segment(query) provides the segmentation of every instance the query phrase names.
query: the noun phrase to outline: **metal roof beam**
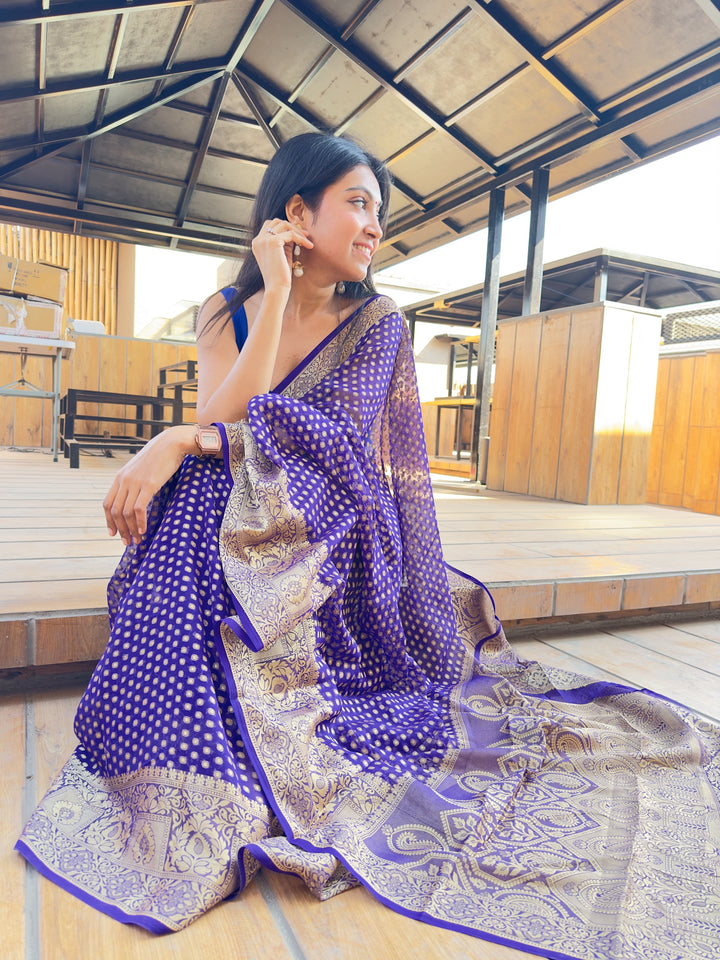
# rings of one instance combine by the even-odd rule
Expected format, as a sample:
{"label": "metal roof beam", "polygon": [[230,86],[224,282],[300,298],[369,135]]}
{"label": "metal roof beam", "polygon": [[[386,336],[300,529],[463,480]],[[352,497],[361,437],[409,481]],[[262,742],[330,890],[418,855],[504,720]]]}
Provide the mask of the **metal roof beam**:
{"label": "metal roof beam", "polygon": [[701,9],[712,22],[716,28],[720,29],[720,4],[715,0],[695,0],[696,5]]}
{"label": "metal roof beam", "polygon": [[368,0],[361,9],[360,9],[342,31],[341,36],[343,40],[349,39],[352,35],[361,25],[378,5],[383,1],[381,0]]}
{"label": "metal roof beam", "polygon": [[[167,92],[158,100],[148,100],[131,106],[110,116],[101,126],[92,130],[68,134],[68,132],[58,135],[61,142],[35,155],[18,159],[0,169],[0,181],[5,178],[34,163],[58,152],[70,145],[94,138],[108,131],[131,121],[176,97],[181,96],[221,75],[214,74],[199,80],[195,79],[179,84]],[[0,142],[0,148],[5,146]]]}
{"label": "metal roof beam", "polygon": [[[203,235],[198,232],[175,227],[171,223],[171,215],[156,213],[159,222],[136,220],[120,216],[110,216],[85,210],[79,212],[73,207],[46,204],[34,204],[32,216],[36,222],[40,216],[64,223],[84,223],[104,228],[108,226],[134,232],[140,237],[150,237],[160,235],[170,238],[184,239],[213,244],[220,242],[231,247],[248,247],[248,243],[239,238],[237,228],[232,225],[225,227],[216,226],[214,234]],[[15,211],[25,213],[27,205],[24,200],[0,195],[0,211],[3,211],[3,219],[13,220]]]}
{"label": "metal roof beam", "polygon": [[333,27],[321,18],[316,11],[307,10],[305,0],[279,0],[304,21],[311,29],[322,37],[386,90],[392,93],[431,126],[442,132],[465,150],[479,163],[488,168],[491,172],[495,172],[494,162],[491,156],[484,151],[480,145],[464,134],[452,130],[446,125],[445,118],[435,112],[432,107],[417,95],[401,89],[384,70],[380,63],[367,52],[357,50],[349,43],[343,40]]}
{"label": "metal roof beam", "polygon": [[638,124],[655,116],[665,110],[682,109],[687,102],[700,95],[711,95],[720,85],[720,68],[708,75],[695,79],[678,89],[674,90],[623,115],[607,121],[567,143],[551,150],[543,155],[521,163],[516,167],[501,172],[491,180],[485,180],[475,186],[471,186],[463,194],[440,203],[425,216],[413,215],[388,226],[388,239],[394,241],[416,227],[450,215],[456,210],[476,201],[487,193],[495,186],[509,186],[526,179],[536,166],[552,166],[582,153],[609,137],[618,137],[634,131]]}
{"label": "metal roof beam", "polygon": [[[604,113],[615,110],[629,101],[645,94],[651,93],[660,88],[663,83],[677,77],[684,72],[689,72],[693,68],[707,63],[714,68],[720,60],[720,41],[714,41],[694,53],[675,62],[639,82],[628,87],[599,104],[599,109]],[[712,62],[717,57],[716,63]]]}
{"label": "metal roof beam", "polygon": [[631,5],[636,0],[613,0],[567,32],[542,51],[542,59],[546,61],[556,56],[569,46],[592,31],[625,8]]}
{"label": "metal roof beam", "polygon": [[212,106],[203,130],[201,140],[194,155],[192,166],[181,202],[177,213],[176,224],[179,228],[183,225],[201,169],[206,157],[210,141],[213,134],[222,103],[231,77],[230,72],[225,72],[217,81],[217,85]]}
{"label": "metal roof beam", "polygon": [[462,11],[412,56],[392,77],[393,83],[400,83],[413,70],[431,54],[437,50],[447,39],[468,22],[473,15],[472,11],[466,8]]}
{"label": "metal roof beam", "polygon": [[29,9],[27,5],[4,5],[0,10],[0,26],[6,24],[24,24],[58,22],[78,17],[104,16],[141,10],[186,7],[203,3],[223,2],[220,0],[124,0],[75,0],[75,2],[67,3],[51,8],[44,5],[41,11]]}
{"label": "metal roof beam", "polygon": [[[323,130],[323,123],[308,111],[301,107],[293,104],[287,103],[282,92],[278,90],[272,82],[258,73],[244,62],[236,71],[240,76],[245,78],[255,85],[265,94],[315,131]],[[400,180],[394,177],[393,186],[415,206],[423,212],[427,209],[423,200]]]}
{"label": "metal roof beam", "polygon": [[105,78],[91,79],[78,79],[42,89],[38,88],[0,92],[0,104],[19,103],[44,98],[74,94],[135,83],[145,83],[161,80],[171,81],[201,74],[213,75],[225,69],[225,63],[221,61],[198,62],[192,67],[172,71],[168,74],[156,71],[146,72],[135,72],[114,77],[110,79]]}
{"label": "metal roof beam", "polygon": [[473,8],[479,15],[492,19],[521,49],[532,65],[564,98],[570,102],[593,123],[600,122],[600,116],[588,93],[558,65],[549,66],[543,58],[543,50],[531,35],[505,10],[494,0],[469,0]]}
{"label": "metal roof beam", "polygon": [[[198,180],[220,112],[226,90],[235,69],[273,6],[274,0],[257,0],[235,39],[232,53],[226,65],[224,73],[219,78],[212,105],[203,129],[201,140],[195,152],[185,191],[179,206],[176,222],[178,226],[182,226],[187,214],[194,190]],[[256,119],[260,122],[259,113]]]}
{"label": "metal roof beam", "polygon": [[263,131],[275,149],[279,148],[282,143],[263,116],[259,106],[244,82],[239,76],[236,71],[233,71],[232,78],[234,85],[245,101],[252,113],[257,123]]}

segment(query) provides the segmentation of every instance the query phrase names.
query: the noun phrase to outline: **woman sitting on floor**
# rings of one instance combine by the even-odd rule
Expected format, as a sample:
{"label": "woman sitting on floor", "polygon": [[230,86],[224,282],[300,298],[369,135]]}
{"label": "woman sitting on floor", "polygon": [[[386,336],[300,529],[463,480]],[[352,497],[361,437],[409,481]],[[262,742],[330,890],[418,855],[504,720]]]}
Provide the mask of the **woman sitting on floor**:
{"label": "woman sitting on floor", "polygon": [[207,301],[198,318],[199,420],[216,426],[171,428],[123,467],[105,501],[109,525],[129,545],[109,588],[112,636],[76,713],[78,747],[29,822],[17,847],[43,874],[115,918],[161,932],[178,930],[249,882],[261,866],[298,876],[322,899],[359,883],[400,913],[552,957],[699,960],[718,955],[720,932],[717,867],[720,832],[720,729],[655,695],[520,661],[510,652],[485,587],[444,564],[436,525],[409,334],[395,304],[374,292],[369,268],[387,218],[390,186],[385,166],[347,139],[308,133],[285,144],[271,161],[257,195],[251,248],[235,285]]}

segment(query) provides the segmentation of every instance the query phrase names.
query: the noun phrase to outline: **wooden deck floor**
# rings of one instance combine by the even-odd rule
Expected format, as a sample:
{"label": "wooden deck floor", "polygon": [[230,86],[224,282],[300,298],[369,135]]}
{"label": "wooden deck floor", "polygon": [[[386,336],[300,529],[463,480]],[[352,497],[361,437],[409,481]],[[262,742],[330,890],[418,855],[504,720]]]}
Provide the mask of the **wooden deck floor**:
{"label": "wooden deck floor", "polygon": [[[0,782],[0,925],[3,960],[206,960],[384,960],[390,956],[394,960],[522,960],[531,954],[419,923],[392,912],[360,888],[323,903],[316,901],[298,880],[266,872],[239,898],[218,906],[182,933],[158,938],[132,926],[124,926],[83,904],[37,874],[11,849],[24,821],[74,746],[72,719],[81,688],[32,695],[0,697],[0,753],[3,775]],[[521,655],[579,670],[594,677],[612,677],[663,692],[720,721],[720,620],[703,620],[546,634],[517,641],[513,644]]]}

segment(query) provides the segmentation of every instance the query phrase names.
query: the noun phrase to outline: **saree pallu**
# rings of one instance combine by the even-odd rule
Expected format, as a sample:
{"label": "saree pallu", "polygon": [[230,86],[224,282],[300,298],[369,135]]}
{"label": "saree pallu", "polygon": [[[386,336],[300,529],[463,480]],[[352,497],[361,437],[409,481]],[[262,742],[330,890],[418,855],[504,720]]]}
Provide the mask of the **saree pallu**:
{"label": "saree pallu", "polygon": [[407,915],[554,958],[700,960],[719,956],[720,727],[650,693],[518,660],[507,643],[485,587],[443,563],[427,466],[411,344],[403,319],[392,302],[378,295],[339,326],[274,392],[252,399],[245,422],[223,425],[224,462],[188,458],[152,504],[145,539],[127,550],[109,588],[111,639],[79,706],[75,726],[80,744],[31,819],[17,848],[46,875],[115,918],[159,932],[179,930],[213,905],[244,888],[261,866],[300,876],[320,899],[361,883],[389,906]]}

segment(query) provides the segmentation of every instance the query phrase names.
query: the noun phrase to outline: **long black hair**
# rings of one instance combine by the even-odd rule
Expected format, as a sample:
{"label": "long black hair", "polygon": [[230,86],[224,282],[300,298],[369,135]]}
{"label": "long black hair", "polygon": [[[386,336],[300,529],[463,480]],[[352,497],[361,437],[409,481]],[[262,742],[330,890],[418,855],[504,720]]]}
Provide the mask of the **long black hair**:
{"label": "long black hair", "polygon": [[[286,219],[286,203],[298,193],[311,210],[316,209],[326,188],[336,182],[357,165],[367,165],[377,180],[381,192],[380,223],[383,230],[387,222],[391,181],[386,165],[348,137],[319,133],[307,133],[293,137],[281,146],[271,160],[260,183],[253,208],[249,229],[252,237],[257,235],[266,220]],[[253,252],[249,249],[234,283],[235,295],[208,323],[212,327],[222,316],[227,322],[237,308],[251,296],[263,287],[263,278]],[[370,266],[363,281],[345,281],[345,296],[351,299],[361,299],[376,292]]]}

